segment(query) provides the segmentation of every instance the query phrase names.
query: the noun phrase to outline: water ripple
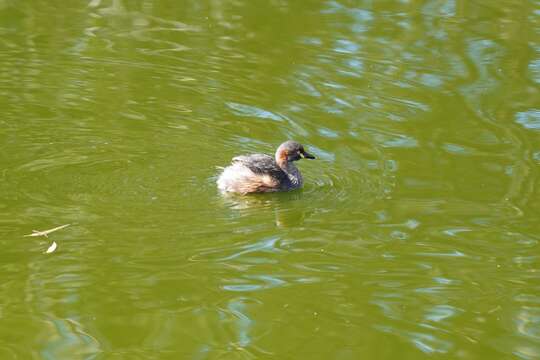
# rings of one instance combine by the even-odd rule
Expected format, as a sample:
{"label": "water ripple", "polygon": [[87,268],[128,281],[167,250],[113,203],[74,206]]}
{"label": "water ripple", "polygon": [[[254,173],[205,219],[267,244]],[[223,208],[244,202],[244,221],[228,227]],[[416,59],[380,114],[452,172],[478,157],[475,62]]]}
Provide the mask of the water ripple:
{"label": "water ripple", "polygon": [[[91,0],[88,4],[58,6],[45,2],[0,2],[0,96],[4,145],[0,175],[2,244],[0,314],[5,323],[1,338],[22,340],[0,342],[0,357],[91,358],[102,355],[117,358],[285,358],[293,354],[300,358],[406,357],[437,356],[460,358],[539,358],[538,235],[538,88],[538,49],[534,29],[538,14],[531,2],[511,0],[490,4],[431,1],[366,2],[359,5],[341,1],[313,2],[193,2],[185,4]],[[216,175],[235,155],[254,152],[273,154],[280,143],[289,138],[301,141],[318,159],[298,162],[306,183],[301,191],[248,196],[222,195],[216,190]],[[52,223],[73,223],[69,231],[53,234],[60,248],[53,254],[42,254],[51,239],[19,237],[35,228],[44,229]]]}

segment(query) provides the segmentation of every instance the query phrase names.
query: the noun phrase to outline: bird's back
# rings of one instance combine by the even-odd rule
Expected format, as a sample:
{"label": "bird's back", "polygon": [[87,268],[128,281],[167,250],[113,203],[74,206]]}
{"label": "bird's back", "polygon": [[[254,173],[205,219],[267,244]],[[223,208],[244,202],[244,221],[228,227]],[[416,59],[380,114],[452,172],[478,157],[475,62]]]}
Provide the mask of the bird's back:
{"label": "bird's back", "polygon": [[226,167],[218,179],[218,187],[223,191],[244,193],[259,192],[272,192],[282,190],[288,186],[290,182],[287,175],[277,164],[271,156],[264,154],[251,154],[247,155],[242,155],[234,157],[230,166]]}

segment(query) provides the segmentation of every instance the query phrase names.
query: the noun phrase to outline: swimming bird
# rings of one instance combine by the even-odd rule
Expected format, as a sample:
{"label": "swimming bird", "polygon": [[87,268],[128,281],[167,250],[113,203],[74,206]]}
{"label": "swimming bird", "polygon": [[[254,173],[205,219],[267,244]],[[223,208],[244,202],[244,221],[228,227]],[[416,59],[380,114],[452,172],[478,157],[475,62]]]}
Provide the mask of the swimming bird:
{"label": "swimming bird", "polygon": [[277,149],[274,157],[264,154],[254,154],[237,156],[232,159],[231,165],[225,168],[218,178],[217,183],[219,189],[224,192],[231,192],[245,194],[249,193],[287,191],[301,188],[303,184],[302,175],[293,162],[303,158],[312,159],[316,157],[306,152],[302,144],[295,141],[290,140],[281,144]]}

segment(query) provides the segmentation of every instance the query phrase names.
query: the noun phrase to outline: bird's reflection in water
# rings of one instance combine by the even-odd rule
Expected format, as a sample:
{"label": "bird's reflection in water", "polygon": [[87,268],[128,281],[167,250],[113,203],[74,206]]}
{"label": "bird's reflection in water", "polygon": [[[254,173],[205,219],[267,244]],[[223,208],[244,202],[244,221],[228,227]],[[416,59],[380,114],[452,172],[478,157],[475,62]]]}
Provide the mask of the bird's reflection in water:
{"label": "bird's reflection in water", "polygon": [[308,212],[301,204],[304,197],[302,191],[294,191],[290,192],[269,194],[261,194],[241,195],[229,193],[222,193],[222,199],[223,205],[235,211],[235,216],[244,217],[258,214],[264,211],[272,211],[274,214],[274,219],[275,225],[279,228],[291,228],[303,225]]}

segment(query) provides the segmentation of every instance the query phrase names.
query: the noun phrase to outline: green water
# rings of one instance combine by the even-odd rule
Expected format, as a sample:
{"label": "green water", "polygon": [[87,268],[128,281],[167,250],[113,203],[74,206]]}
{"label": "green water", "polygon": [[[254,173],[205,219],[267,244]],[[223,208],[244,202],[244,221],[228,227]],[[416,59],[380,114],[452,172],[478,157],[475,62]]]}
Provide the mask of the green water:
{"label": "green water", "polygon": [[[424,359],[540,359],[540,3],[526,0],[484,1],[435,0],[383,1],[159,1],[155,0],[29,1],[0,0],[0,359]],[[285,139],[299,140],[319,159],[299,162],[306,184],[302,191],[241,197],[220,195],[214,184],[220,169],[235,155],[252,152],[271,153]],[[64,224],[72,225],[44,237],[22,237],[34,230],[45,230]],[[57,251],[44,253],[54,240]]]}

